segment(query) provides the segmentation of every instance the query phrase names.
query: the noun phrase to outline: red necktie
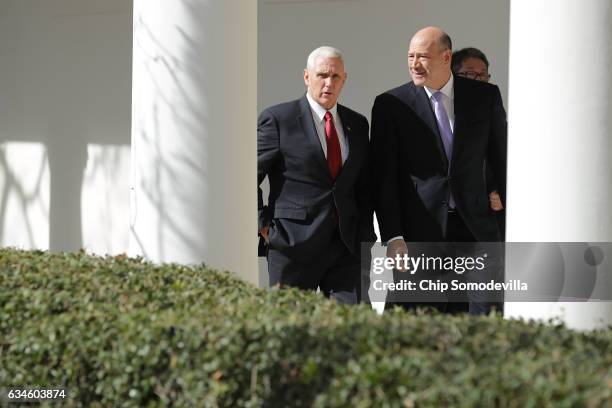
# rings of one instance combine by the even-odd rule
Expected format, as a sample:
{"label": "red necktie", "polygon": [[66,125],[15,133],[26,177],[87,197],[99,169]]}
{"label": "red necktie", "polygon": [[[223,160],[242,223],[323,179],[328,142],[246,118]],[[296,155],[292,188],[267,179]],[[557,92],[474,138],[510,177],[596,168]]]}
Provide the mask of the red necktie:
{"label": "red necktie", "polygon": [[338,135],[333,120],[332,115],[328,110],[325,115],[325,128],[327,148],[327,160],[329,169],[333,180],[335,180],[342,166],[342,161],[340,145]]}

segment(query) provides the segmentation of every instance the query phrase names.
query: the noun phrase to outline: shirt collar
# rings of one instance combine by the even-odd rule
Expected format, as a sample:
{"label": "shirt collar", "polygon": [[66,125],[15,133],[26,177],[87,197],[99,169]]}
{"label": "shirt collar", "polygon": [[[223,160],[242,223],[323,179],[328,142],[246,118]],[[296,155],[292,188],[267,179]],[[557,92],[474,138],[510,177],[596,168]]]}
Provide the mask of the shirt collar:
{"label": "shirt collar", "polygon": [[440,90],[433,89],[426,86],[424,87],[429,99],[431,99],[432,95],[436,92],[440,91],[441,92],[448,98],[452,101],[454,98],[454,78],[452,72],[450,78],[447,82]]}
{"label": "shirt collar", "polygon": [[[323,121],[325,114],[327,110],[320,105],[312,98],[307,91],[306,96],[308,101],[312,112],[315,114],[319,121]],[[337,117],[337,102],[329,111],[330,111],[335,121]]]}

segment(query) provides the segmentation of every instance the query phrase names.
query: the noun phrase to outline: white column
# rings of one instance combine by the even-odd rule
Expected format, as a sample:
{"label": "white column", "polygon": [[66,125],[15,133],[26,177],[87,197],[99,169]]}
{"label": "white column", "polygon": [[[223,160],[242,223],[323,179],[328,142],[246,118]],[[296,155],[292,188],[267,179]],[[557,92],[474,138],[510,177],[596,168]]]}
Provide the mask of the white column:
{"label": "white column", "polygon": [[257,25],[257,2],[233,0],[196,0],[190,1],[134,0],[132,135],[132,172],[130,253],[141,254],[154,262],[204,263],[222,269],[227,269],[256,284],[257,279],[256,143]]}
{"label": "white column", "polygon": [[[612,80],[609,73],[612,62],[612,7],[609,0],[547,0],[531,1],[515,0],[511,2],[510,31],[508,189],[507,240],[519,242],[612,242],[612,148]],[[594,328],[612,322],[612,303],[511,303],[506,306],[506,316],[545,319],[559,316],[571,327],[582,329]]]}

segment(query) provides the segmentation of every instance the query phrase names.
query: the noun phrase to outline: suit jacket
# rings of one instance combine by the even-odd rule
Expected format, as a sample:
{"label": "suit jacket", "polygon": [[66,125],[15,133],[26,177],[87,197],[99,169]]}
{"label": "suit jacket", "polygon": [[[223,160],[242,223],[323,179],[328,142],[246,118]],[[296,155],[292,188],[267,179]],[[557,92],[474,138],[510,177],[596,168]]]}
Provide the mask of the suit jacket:
{"label": "suit jacket", "polygon": [[[338,104],[337,111],[341,121],[348,146],[349,153],[335,181],[331,177],[328,166],[315,126],[307,98],[304,94],[300,99],[270,107],[261,113],[258,123],[258,197],[259,229],[270,224],[269,236],[270,248],[282,251],[297,259],[306,259],[318,255],[329,243],[339,223],[341,238],[351,252],[358,256],[361,241],[375,241],[372,220],[372,207],[367,174],[369,143],[368,132],[369,126],[366,118],[358,113]],[[264,205],[260,185],[267,174],[270,187],[267,206]]]}
{"label": "suit jacket", "polygon": [[500,237],[493,212],[489,205],[485,160],[495,180],[496,187],[505,203],[507,131],[506,115],[497,86],[482,82],[454,76],[454,105],[455,119],[453,147],[450,165],[445,153],[435,117],[425,89],[416,86],[411,82],[381,94],[376,98],[372,113],[372,174],[377,183],[374,192],[375,208],[383,241],[402,235],[407,242],[436,242],[445,240],[448,205],[451,190],[458,211],[467,226],[478,241],[498,241]]}

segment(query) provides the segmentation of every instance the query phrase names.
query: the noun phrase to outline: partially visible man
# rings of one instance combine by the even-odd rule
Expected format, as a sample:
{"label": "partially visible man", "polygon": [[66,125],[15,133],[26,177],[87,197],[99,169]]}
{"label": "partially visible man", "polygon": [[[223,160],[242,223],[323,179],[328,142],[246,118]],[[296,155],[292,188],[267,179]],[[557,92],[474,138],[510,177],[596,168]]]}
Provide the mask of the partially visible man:
{"label": "partially visible man", "polygon": [[[491,76],[489,72],[489,62],[485,54],[479,49],[472,47],[468,47],[457,51],[452,54],[452,58],[451,67],[453,74],[466,78],[477,80],[485,82],[489,82]],[[504,241],[505,233],[505,212],[491,171],[485,162],[486,170],[490,204],[492,210],[496,212],[496,218],[500,232],[500,236]]]}
{"label": "partially visible man", "polygon": [[[450,37],[439,28],[428,27],[416,32],[410,43],[408,62],[412,81],[378,96],[375,101],[372,113],[372,128],[373,176],[378,182],[374,191],[375,205],[382,241],[388,241],[387,255],[392,257],[408,255],[407,242],[492,242],[500,239],[494,215],[490,209],[487,189],[483,170],[485,161],[491,164],[491,170],[499,184],[499,192],[503,202],[505,197],[506,163],[506,117],[499,90],[496,86],[451,75],[451,55],[452,43]],[[488,313],[495,304],[488,299],[480,298],[478,293],[468,293],[470,314]],[[443,310],[452,311],[453,304],[446,304]],[[414,305],[401,303],[406,308]],[[401,279],[401,272],[394,277]]]}
{"label": "partially visible man", "polygon": [[[316,49],[309,54],[303,76],[307,91],[300,99],[266,108],[258,119],[258,195],[259,233],[268,245],[267,256],[270,285],[288,286],[314,290],[320,288],[324,295],[343,303],[355,303],[358,299],[360,272],[360,242],[375,241],[368,183],[368,122],[364,116],[337,103],[347,77],[342,55],[337,49],[325,46]],[[267,175],[270,186],[267,206],[264,202],[260,185]]]}
{"label": "partially visible man", "polygon": [[489,82],[491,76],[488,71],[489,69],[489,62],[485,54],[477,48],[469,47],[454,52],[452,55],[451,69],[454,74],[463,77],[480,81]]}

